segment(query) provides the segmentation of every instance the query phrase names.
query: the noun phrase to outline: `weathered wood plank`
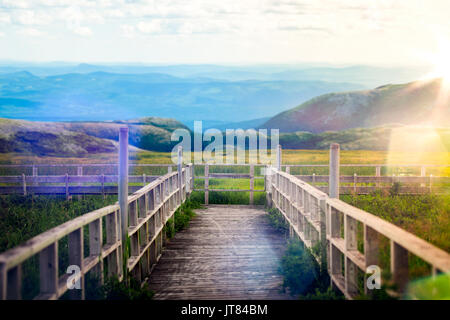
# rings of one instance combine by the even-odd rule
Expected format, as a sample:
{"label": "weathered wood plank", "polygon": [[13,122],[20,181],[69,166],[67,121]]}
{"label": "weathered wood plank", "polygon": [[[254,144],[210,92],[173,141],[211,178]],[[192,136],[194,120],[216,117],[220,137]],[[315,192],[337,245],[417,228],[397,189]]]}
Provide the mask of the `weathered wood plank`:
{"label": "weathered wood plank", "polygon": [[290,299],[290,295],[280,292],[282,285],[282,278],[277,271],[280,259],[286,244],[284,237],[272,229],[265,217],[265,211],[251,206],[209,206],[207,210],[196,210],[197,216],[192,220],[189,229],[180,232],[167,244],[160,260],[154,269],[149,280],[150,288],[156,292],[155,299]]}

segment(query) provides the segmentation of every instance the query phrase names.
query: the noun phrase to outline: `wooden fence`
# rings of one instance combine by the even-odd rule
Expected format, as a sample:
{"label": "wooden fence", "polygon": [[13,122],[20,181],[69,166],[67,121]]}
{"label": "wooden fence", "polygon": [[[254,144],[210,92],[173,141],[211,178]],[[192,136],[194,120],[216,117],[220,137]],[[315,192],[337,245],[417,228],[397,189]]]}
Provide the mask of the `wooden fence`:
{"label": "wooden fence", "polygon": [[[183,170],[165,174],[127,197],[128,226],[126,236],[129,241],[129,250],[123,250],[124,243],[121,231],[121,211],[118,203],[90,212],[47,231],[33,238],[19,246],[0,254],[0,299],[21,299],[22,277],[21,265],[38,253],[39,263],[40,293],[35,299],[56,299],[62,296],[68,289],[69,274],[59,275],[58,258],[58,241],[64,237],[68,237],[69,264],[80,267],[78,277],[71,279],[73,284],[79,279],[81,284],[81,290],[69,290],[69,298],[84,299],[85,295],[84,278],[89,271],[95,272],[99,279],[99,283],[103,282],[104,266],[110,276],[114,275],[122,279],[125,270],[139,280],[149,274],[161,255],[162,248],[165,241],[163,228],[186,197],[193,189],[193,165],[187,165]],[[83,232],[86,226],[89,231],[89,256],[85,257],[84,253]],[[107,240],[103,243],[104,233]]]}
{"label": "wooden fence", "polygon": [[[26,172],[28,168],[32,168],[33,175],[0,175],[0,194],[53,194],[70,196],[75,195],[105,195],[118,193],[118,175],[107,174],[91,175],[82,175],[89,168],[95,168],[99,171],[104,172],[117,171],[116,165],[90,164],[82,165],[42,165],[36,166],[26,165],[18,166]],[[390,166],[349,164],[340,164],[342,168],[374,167],[376,174],[370,176],[356,175],[340,175],[340,194],[368,194],[376,190],[389,190],[395,183],[399,183],[398,193],[405,194],[439,193],[450,185],[450,177],[432,176],[424,176],[427,167],[447,167],[445,166],[435,166],[417,165],[421,170],[422,176],[392,176],[381,175],[381,168]],[[264,165],[249,164],[229,165],[231,164],[215,165],[203,164],[196,167],[203,167],[203,175],[195,175],[195,179],[204,180],[204,187],[193,190],[205,192],[205,204],[209,203],[209,192],[221,192],[228,191],[249,193],[249,203],[253,204],[254,192],[264,192],[264,190],[255,188],[255,181],[264,179],[263,174],[256,174],[258,169],[263,169]],[[215,189],[210,187],[211,179],[249,179],[249,188],[239,189]],[[329,175],[322,175],[312,174],[308,175],[293,175],[301,180],[309,183],[324,192],[328,192]],[[136,192],[143,185],[156,179],[159,175],[148,175],[144,173],[140,175],[130,175],[127,180],[134,185],[129,185],[129,192]],[[43,168],[47,170],[52,168],[67,169],[72,167],[77,169],[77,175],[38,175],[38,168]],[[212,167],[241,167],[248,168],[248,173],[232,172],[210,172]],[[173,165],[157,164],[134,164],[135,168],[157,168],[172,172]],[[285,172],[290,173],[292,167],[309,168],[321,167],[325,165],[283,165]],[[9,168],[9,166],[0,166],[0,168]]]}
{"label": "wooden fence", "polygon": [[[268,167],[266,178],[266,191],[267,203],[280,211],[290,226],[290,234],[297,237],[309,248],[315,247],[319,244],[325,244],[326,251],[315,256],[318,262],[326,260],[332,284],[340,290],[348,299],[352,299],[359,294],[358,281],[358,270],[365,275],[367,268],[372,265],[379,265],[380,238],[385,237],[390,243],[390,269],[393,283],[398,287],[398,293],[403,291],[408,281],[409,268],[408,261],[408,253],[413,254],[431,265],[433,275],[439,272],[450,273],[450,255],[446,252],[402,229],[384,220],[330,196],[300,179],[276,168]],[[363,227],[363,239],[358,239],[358,223]],[[339,172],[331,172],[333,179],[339,177]],[[371,294],[370,290],[364,285],[365,294]],[[330,194],[339,194],[338,190],[330,190]],[[362,241],[362,246],[358,245],[358,241]]]}

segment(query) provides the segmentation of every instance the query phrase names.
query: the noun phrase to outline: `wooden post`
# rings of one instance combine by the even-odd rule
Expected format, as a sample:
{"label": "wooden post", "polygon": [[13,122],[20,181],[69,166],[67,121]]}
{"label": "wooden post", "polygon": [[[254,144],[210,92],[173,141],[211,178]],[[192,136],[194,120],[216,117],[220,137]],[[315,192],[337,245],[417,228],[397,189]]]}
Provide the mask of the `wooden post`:
{"label": "wooden post", "polygon": [[286,166],[286,173],[290,174],[290,167],[288,166]]}
{"label": "wooden post", "polygon": [[[34,164],[32,168],[32,173],[33,177],[37,177],[38,175],[38,169]],[[33,186],[38,186],[39,184],[35,181],[33,184]]]}
{"label": "wooden post", "polygon": [[282,150],[281,145],[278,145],[277,149],[276,160],[276,167],[278,171],[281,171],[282,155]]}
{"label": "wooden post", "polygon": [[21,264],[20,264],[9,270],[7,274],[7,299],[10,300],[21,300],[22,269]]}
{"label": "wooden post", "polygon": [[69,298],[73,300],[77,299],[84,300],[85,296],[84,284],[83,265],[84,252],[83,241],[83,227],[70,233],[68,237],[69,264],[70,265],[74,265],[80,268],[81,273],[79,281],[81,285],[80,289],[73,288],[69,292]]}
{"label": "wooden post", "polygon": [[[421,169],[421,177],[424,177],[425,180],[426,174],[426,167],[422,166]],[[421,183],[420,185],[421,187],[425,187],[425,183]]]}
{"label": "wooden post", "polygon": [[191,183],[190,187],[190,191],[193,192],[194,190],[194,182],[195,176],[194,178],[195,173],[195,169],[194,164],[192,164],[191,169],[191,177],[190,175],[191,180],[190,183]]}
{"label": "wooden post", "polygon": [[69,183],[68,173],[66,173],[65,176],[65,188],[66,198],[68,201],[70,197],[69,190],[69,185],[68,181]]}
{"label": "wooden post", "polygon": [[104,189],[105,177],[103,173],[102,173],[101,177],[101,181],[102,195],[103,199],[105,199],[105,193]]}
{"label": "wooden post", "polygon": [[[123,262],[126,266],[127,257],[124,256],[126,253],[125,247],[127,242],[128,230],[128,127],[120,127],[119,142],[119,187],[118,194],[121,217],[121,232],[120,232],[122,244],[122,252]],[[125,273],[128,271],[126,267],[122,269],[124,269]],[[126,280],[128,275],[124,274]]]}
{"label": "wooden post", "polygon": [[166,173],[170,173],[168,174],[172,173],[172,166],[168,166],[168,172]]}
{"label": "wooden post", "polygon": [[338,143],[333,143],[330,147],[330,152],[329,175],[329,198],[339,198],[339,194],[340,164],[340,147]]}
{"label": "wooden post", "polygon": [[[121,229],[119,228],[120,224],[120,218],[117,211],[109,214],[105,217],[106,233],[106,241],[108,245],[112,245],[116,243],[119,239],[121,233]],[[119,253],[117,249],[113,253],[107,256],[108,274],[110,276],[116,276],[120,275],[120,271],[121,267],[119,267]]]}
{"label": "wooden post", "polygon": [[[378,166],[377,165],[375,174],[377,178],[380,177],[381,177],[381,166]],[[380,187],[380,182],[377,181],[376,183],[376,187]]]}
{"label": "wooden post", "polygon": [[207,164],[206,163],[204,168],[205,182],[205,205],[208,205],[209,203],[209,169],[209,165]]}
{"label": "wooden post", "polygon": [[[357,221],[351,217],[346,214],[344,218],[345,242],[345,251],[357,250]],[[346,255],[345,266],[345,289],[348,294],[352,296],[356,295],[358,291],[357,278],[357,267]]]}
{"label": "wooden post", "polygon": [[254,190],[254,165],[252,164],[250,164],[250,193],[249,204],[252,205],[254,204]]}
{"label": "wooden post", "polygon": [[102,223],[102,219],[97,219],[89,224],[89,251],[91,256],[97,256],[99,259],[99,263],[94,267],[93,272],[98,278],[98,285],[102,285],[104,281],[103,270],[103,259],[101,258],[102,244],[103,238]]}
{"label": "wooden post", "polygon": [[58,287],[58,242],[54,242],[40,252],[39,256],[40,262],[40,293],[44,295],[56,295]]}
{"label": "wooden post", "polygon": [[27,191],[26,178],[25,174],[22,174],[22,181],[23,191],[23,195],[25,196],[27,195]]}
{"label": "wooden post", "polygon": [[357,192],[357,175],[358,174],[354,173],[353,182],[353,188],[355,195]]}
{"label": "wooden post", "polygon": [[[83,168],[84,167],[81,166],[77,167],[77,176],[83,176]],[[82,199],[82,195],[79,195],[78,198],[78,200],[81,200]],[[78,186],[82,186],[82,183],[79,183]]]}
{"label": "wooden post", "polygon": [[182,146],[179,146],[178,149],[178,162],[177,166],[178,174],[178,182],[177,180],[179,191],[179,197],[180,205],[182,201],[183,189],[182,185],[183,185],[182,177],[183,161],[183,151]]}
{"label": "wooden post", "polygon": [[6,263],[2,262],[0,262],[0,300],[6,300],[7,296],[7,274]]}
{"label": "wooden post", "polygon": [[[327,261],[326,234],[326,216],[327,216],[326,212],[327,208],[326,202],[326,198],[325,196],[322,198],[318,199],[319,209],[318,207],[319,212],[320,230],[319,237],[321,245],[321,253],[320,251],[321,262],[322,266]],[[297,222],[298,224],[298,219]]]}
{"label": "wooden post", "polygon": [[[378,267],[379,261],[379,234],[375,230],[368,226],[364,224],[364,244],[365,266],[366,268],[372,265],[377,265]],[[374,291],[367,288],[367,277],[365,276],[364,284],[364,288],[365,294],[370,294]],[[364,274],[366,271],[364,269]]]}
{"label": "wooden post", "polygon": [[400,292],[403,292],[408,282],[409,276],[408,253],[409,252],[391,239],[391,270],[393,281],[397,286]]}
{"label": "wooden post", "polygon": [[429,189],[430,195],[432,192],[432,179],[433,175],[431,173],[430,175],[429,185]]}
{"label": "wooden post", "polygon": [[[331,275],[337,275],[335,274],[342,275],[342,255],[338,249],[332,244],[332,240],[329,243],[329,253],[330,257],[329,268]],[[328,210],[328,213],[330,238],[339,238],[341,237],[340,233],[340,229],[341,225],[339,214],[334,208],[330,207]]]}

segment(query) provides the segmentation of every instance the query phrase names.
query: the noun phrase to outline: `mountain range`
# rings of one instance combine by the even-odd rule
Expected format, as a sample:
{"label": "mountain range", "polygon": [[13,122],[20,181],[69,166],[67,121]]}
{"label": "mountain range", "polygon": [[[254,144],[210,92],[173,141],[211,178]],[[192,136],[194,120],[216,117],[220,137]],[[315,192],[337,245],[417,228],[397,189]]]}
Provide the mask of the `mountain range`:
{"label": "mountain range", "polygon": [[150,115],[156,117],[173,117],[182,122],[197,120],[220,120],[226,122],[244,121],[273,116],[276,113],[290,108],[298,103],[324,93],[365,88],[359,84],[318,81],[275,81],[255,80],[237,81],[219,80],[201,77],[189,78],[182,78],[160,73],[129,74],[100,72],[86,73],[75,73],[46,76],[37,76],[27,71],[0,74],[0,117],[39,121],[99,121],[145,117]]}
{"label": "mountain range", "polygon": [[266,128],[273,128],[278,129],[282,132],[288,132],[305,131],[313,133],[318,133],[328,131],[339,131],[354,128],[369,128],[393,124],[412,125],[450,126],[450,91],[443,79],[434,79],[432,80],[416,81],[411,83],[381,86],[371,90],[332,93],[319,96],[301,104],[296,107],[277,114],[259,127]]}

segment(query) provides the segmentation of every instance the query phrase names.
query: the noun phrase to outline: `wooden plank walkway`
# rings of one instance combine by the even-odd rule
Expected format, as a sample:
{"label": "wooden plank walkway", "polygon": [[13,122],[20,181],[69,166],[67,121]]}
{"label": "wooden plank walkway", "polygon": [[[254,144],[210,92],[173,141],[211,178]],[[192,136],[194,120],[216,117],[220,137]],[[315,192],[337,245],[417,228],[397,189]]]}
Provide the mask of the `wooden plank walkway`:
{"label": "wooden plank walkway", "polygon": [[178,233],[167,245],[160,260],[151,274],[149,281],[150,288],[155,291],[154,299],[293,299],[288,294],[282,292],[282,277],[277,272],[286,244],[284,235],[276,232],[265,219],[266,212],[261,208],[251,206],[211,205],[204,209],[196,211],[197,215],[191,222],[189,228]]}

